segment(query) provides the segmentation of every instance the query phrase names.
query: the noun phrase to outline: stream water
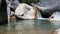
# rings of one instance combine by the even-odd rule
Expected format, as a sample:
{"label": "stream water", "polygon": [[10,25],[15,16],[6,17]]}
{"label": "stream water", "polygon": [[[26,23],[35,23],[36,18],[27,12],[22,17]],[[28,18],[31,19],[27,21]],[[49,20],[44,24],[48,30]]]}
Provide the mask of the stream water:
{"label": "stream water", "polygon": [[[54,32],[58,29],[60,29],[60,22],[51,22],[46,20],[39,20],[41,18],[41,19],[44,19],[41,16],[40,12],[37,13],[38,16],[37,17],[38,20],[18,20],[18,21],[11,21],[8,19],[8,24],[5,25],[0,25],[0,34],[58,34]],[[48,8],[47,6],[49,5],[49,7],[52,5],[49,5],[49,4],[52,4],[53,1],[47,4],[46,4],[47,2],[45,2],[43,4],[41,3],[42,8],[43,6]],[[8,12],[7,13],[8,14],[8,18],[10,18],[10,8],[8,6],[9,10],[7,9]],[[43,2],[44,0],[42,0]],[[54,4],[55,4],[55,1]],[[7,5],[10,6],[10,5]],[[47,0],[46,1],[47,1]],[[48,0],[49,1],[49,0]],[[56,1],[57,2],[57,1]],[[39,4],[40,5],[40,4]],[[47,6],[46,5],[47,5]],[[59,30],[60,31],[60,30]]]}
{"label": "stream water", "polygon": [[9,26],[8,24],[5,25],[0,25],[0,34],[56,34],[54,32],[56,31],[54,30],[60,29],[60,22],[52,22],[45,20],[20,20],[16,21],[11,21]]}

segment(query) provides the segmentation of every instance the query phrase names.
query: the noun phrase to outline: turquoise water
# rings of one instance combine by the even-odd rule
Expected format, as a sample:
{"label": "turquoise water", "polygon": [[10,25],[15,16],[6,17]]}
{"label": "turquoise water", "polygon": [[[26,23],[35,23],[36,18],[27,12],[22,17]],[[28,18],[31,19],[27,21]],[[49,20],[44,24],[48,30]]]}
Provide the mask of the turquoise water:
{"label": "turquoise water", "polygon": [[[10,22],[10,25],[7,25],[7,24],[6,25],[0,25],[0,30],[1,30],[0,32],[2,31],[3,34],[3,31],[8,32],[8,31],[13,31],[16,32],[16,31],[32,31],[32,30],[38,30],[41,31],[41,30],[48,30],[48,31],[53,31],[57,29],[60,29],[60,22],[51,22],[46,20],[18,20],[18,21],[12,21]],[[4,30],[2,31],[2,30]]]}

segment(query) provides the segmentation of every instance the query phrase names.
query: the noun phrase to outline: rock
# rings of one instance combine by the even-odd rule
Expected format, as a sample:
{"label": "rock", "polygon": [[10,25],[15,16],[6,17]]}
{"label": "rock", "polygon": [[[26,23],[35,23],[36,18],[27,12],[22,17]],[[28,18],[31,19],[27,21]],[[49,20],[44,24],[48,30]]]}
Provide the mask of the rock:
{"label": "rock", "polygon": [[11,4],[11,8],[16,9],[20,2],[17,0],[12,0]]}
{"label": "rock", "polygon": [[60,34],[60,29],[56,29],[53,34]]}
{"label": "rock", "polygon": [[21,4],[20,3],[15,11],[15,15],[20,18],[27,19],[36,19],[37,8],[35,7],[29,6],[28,4],[22,3]]}
{"label": "rock", "polygon": [[40,0],[39,2],[33,5],[34,6],[38,8],[39,8],[40,12],[41,12],[43,17],[46,18],[50,17],[54,12],[59,11],[60,11],[60,0]]}
{"label": "rock", "polygon": [[12,21],[16,21],[16,16],[11,16],[10,19]]}
{"label": "rock", "polygon": [[5,0],[1,0],[0,12],[0,26],[2,24],[6,24],[7,22],[7,8],[6,1]]}
{"label": "rock", "polygon": [[60,21],[60,12],[55,12],[49,17],[49,21]]}
{"label": "rock", "polygon": [[[17,0],[12,0],[11,2],[10,11],[15,12],[15,10],[19,4],[20,2]],[[9,2],[8,0],[6,1]]]}
{"label": "rock", "polygon": [[15,14],[15,12],[11,11],[11,16]]}

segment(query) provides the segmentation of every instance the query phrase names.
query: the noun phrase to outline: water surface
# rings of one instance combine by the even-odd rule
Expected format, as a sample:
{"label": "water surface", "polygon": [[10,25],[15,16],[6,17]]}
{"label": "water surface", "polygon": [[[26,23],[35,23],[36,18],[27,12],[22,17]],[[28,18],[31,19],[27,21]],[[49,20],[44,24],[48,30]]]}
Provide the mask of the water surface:
{"label": "water surface", "polygon": [[5,24],[7,25],[0,25],[0,34],[56,34],[53,32],[57,29],[60,29],[60,22],[52,22],[45,20],[20,20],[16,21],[11,21],[9,25]]}

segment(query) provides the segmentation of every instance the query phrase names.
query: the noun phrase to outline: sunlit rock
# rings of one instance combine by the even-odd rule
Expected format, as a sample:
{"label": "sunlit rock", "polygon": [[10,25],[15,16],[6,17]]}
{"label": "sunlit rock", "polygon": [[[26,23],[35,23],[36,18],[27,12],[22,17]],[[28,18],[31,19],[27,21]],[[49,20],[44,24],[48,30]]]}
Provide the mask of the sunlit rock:
{"label": "sunlit rock", "polygon": [[49,21],[60,21],[60,12],[55,12],[52,14],[53,15],[49,17]]}
{"label": "sunlit rock", "polygon": [[15,11],[15,15],[20,18],[27,19],[36,19],[37,15],[36,16],[37,10],[37,8],[35,7],[33,7],[27,4],[23,3],[21,3],[21,5],[20,3]]}

